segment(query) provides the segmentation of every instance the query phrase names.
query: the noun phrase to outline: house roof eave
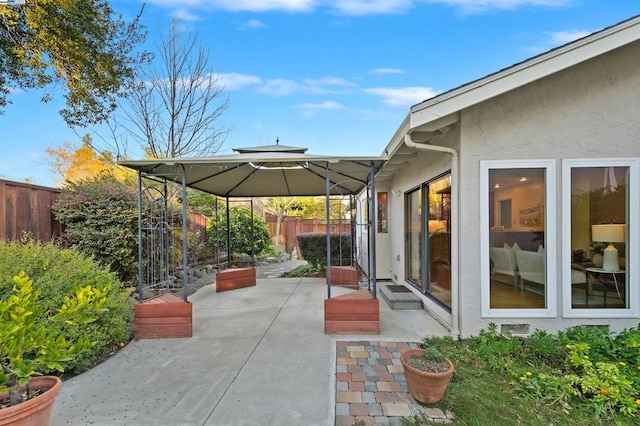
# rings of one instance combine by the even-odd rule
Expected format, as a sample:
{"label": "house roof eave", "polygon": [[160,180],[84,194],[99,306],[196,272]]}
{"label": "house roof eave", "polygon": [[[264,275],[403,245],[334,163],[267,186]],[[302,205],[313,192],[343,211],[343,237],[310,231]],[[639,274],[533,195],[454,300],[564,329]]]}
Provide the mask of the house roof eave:
{"label": "house roof eave", "polygon": [[416,129],[434,131],[439,123],[435,121],[446,122],[464,109],[499,95],[570,67],[640,39],[640,14],[613,26],[604,29],[489,75],[446,92],[413,106],[409,115],[410,119],[410,132]]}

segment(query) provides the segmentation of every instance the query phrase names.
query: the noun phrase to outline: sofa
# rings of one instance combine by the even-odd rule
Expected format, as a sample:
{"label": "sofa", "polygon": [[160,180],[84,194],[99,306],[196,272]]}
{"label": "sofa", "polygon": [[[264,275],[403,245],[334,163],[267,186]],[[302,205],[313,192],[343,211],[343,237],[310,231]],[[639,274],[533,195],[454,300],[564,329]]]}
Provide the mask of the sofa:
{"label": "sofa", "polygon": [[[519,286],[524,289],[525,282],[530,283],[545,285],[546,281],[546,271],[545,252],[541,245],[537,251],[520,250],[514,243],[515,248],[507,245],[504,247],[490,247],[490,258],[493,265],[492,274],[500,274],[514,276],[514,286]],[[571,281],[572,285],[586,283],[586,275],[584,269],[572,266],[571,275]]]}

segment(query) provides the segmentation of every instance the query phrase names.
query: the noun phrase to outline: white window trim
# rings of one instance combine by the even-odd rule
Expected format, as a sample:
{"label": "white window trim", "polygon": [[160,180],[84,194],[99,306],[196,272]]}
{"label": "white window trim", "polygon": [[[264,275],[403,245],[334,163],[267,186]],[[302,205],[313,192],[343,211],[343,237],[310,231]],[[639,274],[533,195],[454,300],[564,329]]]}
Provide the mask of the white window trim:
{"label": "white window trim", "polygon": [[[552,159],[546,160],[480,160],[480,219],[481,233],[480,237],[481,251],[481,298],[482,316],[490,318],[557,318],[556,239],[556,185],[556,161]],[[513,169],[516,168],[545,168],[545,206],[544,213],[545,235],[546,273],[546,308],[538,309],[490,309],[490,302],[489,216],[489,169]]]}
{"label": "white window trim", "polygon": [[567,318],[621,318],[638,317],[640,290],[638,283],[638,267],[637,263],[640,240],[638,221],[630,220],[626,227],[630,240],[627,245],[627,281],[630,285],[629,292],[629,307],[622,309],[603,308],[599,309],[573,309],[571,304],[571,168],[586,167],[629,167],[629,176],[630,186],[627,190],[629,194],[629,218],[640,218],[639,195],[640,183],[638,179],[640,166],[640,158],[600,158],[598,159],[562,159],[562,254],[563,310],[563,316]]}

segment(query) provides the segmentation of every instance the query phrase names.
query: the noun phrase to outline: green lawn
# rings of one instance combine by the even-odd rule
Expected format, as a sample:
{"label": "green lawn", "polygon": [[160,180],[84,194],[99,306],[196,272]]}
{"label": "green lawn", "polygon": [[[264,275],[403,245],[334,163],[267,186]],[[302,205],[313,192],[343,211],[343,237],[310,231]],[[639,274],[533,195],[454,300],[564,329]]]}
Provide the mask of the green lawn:
{"label": "green lawn", "polygon": [[[471,339],[461,342],[440,338],[426,338],[423,345],[436,345],[455,365],[455,372],[451,379],[444,400],[431,406],[455,412],[457,425],[640,425],[640,331],[637,327],[615,336],[604,329],[575,327],[553,336],[539,330],[527,339],[497,333],[494,325]],[[432,424],[417,416],[403,419],[406,425]]]}

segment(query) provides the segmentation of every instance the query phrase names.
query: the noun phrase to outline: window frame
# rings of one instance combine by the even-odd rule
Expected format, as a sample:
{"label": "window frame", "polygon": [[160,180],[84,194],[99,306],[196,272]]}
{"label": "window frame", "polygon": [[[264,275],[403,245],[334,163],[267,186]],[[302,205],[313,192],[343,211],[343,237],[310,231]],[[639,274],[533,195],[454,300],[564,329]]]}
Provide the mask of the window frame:
{"label": "window frame", "polygon": [[[557,244],[556,235],[556,159],[541,159],[539,160],[480,160],[480,233],[481,311],[482,317],[493,318],[557,318],[557,283],[556,248]],[[489,246],[490,241],[489,232],[489,171],[493,169],[518,169],[520,168],[539,168],[545,170],[544,218],[546,275],[546,287],[545,292],[546,308],[527,309],[523,308],[490,308],[490,269]]]}
{"label": "window frame", "polygon": [[627,233],[629,240],[626,248],[628,257],[626,274],[629,285],[629,290],[628,294],[629,304],[627,308],[610,308],[578,309],[572,307],[571,268],[571,172],[573,168],[604,167],[629,167],[628,210],[628,219],[640,217],[639,197],[638,192],[640,188],[639,176],[640,158],[595,158],[593,159],[562,159],[562,256],[561,260],[562,274],[563,316],[567,318],[629,318],[638,316],[639,308],[640,285],[638,285],[638,268],[637,263],[640,240],[638,221],[628,220],[627,227]]}

